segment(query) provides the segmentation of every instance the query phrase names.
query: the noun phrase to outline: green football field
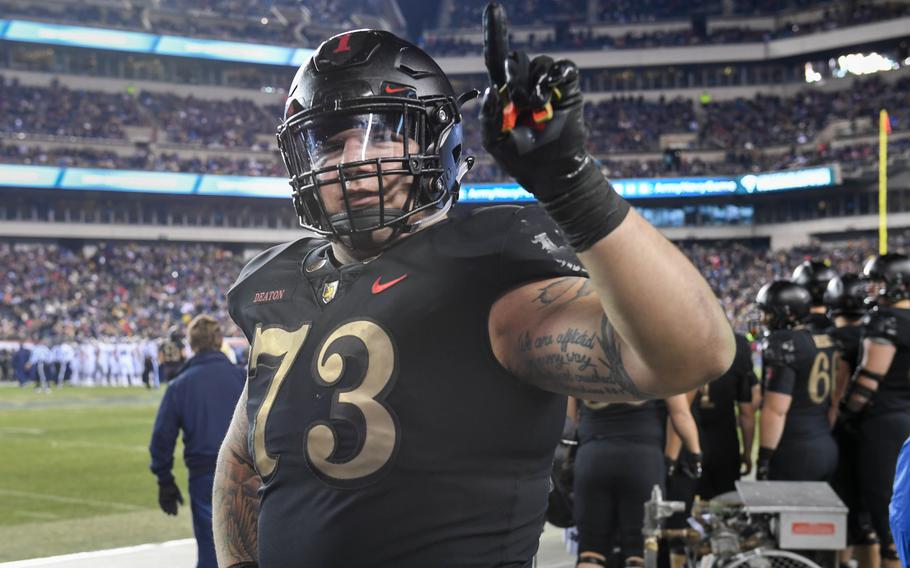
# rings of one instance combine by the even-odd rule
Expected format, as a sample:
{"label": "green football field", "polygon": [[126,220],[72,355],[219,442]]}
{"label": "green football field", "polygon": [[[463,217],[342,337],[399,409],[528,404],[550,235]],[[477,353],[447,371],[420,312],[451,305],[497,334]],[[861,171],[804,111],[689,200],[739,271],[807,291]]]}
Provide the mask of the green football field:
{"label": "green football field", "polygon": [[[158,509],[156,480],[149,470],[148,443],[155,415],[163,390],[153,391],[137,388],[66,388],[46,394],[37,393],[30,388],[2,387],[0,391],[0,541],[0,562],[193,537],[188,507],[181,507],[178,517],[168,517]],[[174,473],[187,504],[186,473],[182,463],[182,446],[178,443]]]}

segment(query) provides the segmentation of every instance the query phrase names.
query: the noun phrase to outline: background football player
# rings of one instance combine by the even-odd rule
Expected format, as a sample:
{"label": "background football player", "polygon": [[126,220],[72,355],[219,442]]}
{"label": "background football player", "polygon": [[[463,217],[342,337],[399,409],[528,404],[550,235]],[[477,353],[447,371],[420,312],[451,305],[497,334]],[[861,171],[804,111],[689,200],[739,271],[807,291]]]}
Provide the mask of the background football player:
{"label": "background football player", "polygon": [[[880,565],[880,555],[877,536],[871,522],[871,518],[861,493],[860,477],[861,463],[861,443],[857,425],[840,422],[841,427],[835,429],[834,434],[839,450],[838,466],[832,485],[848,508],[847,548],[841,555],[842,565],[855,556],[862,568],[875,568]],[[824,300],[834,324],[828,333],[834,341],[838,354],[832,403],[839,406],[858,365],[861,342],[861,321],[867,310],[868,279],[849,273],[831,280],[824,295]]]}
{"label": "background football player", "polygon": [[810,331],[814,333],[824,333],[833,325],[827,314],[827,308],[824,302],[824,295],[830,281],[837,277],[837,272],[823,261],[806,260],[794,269],[791,280],[795,283],[807,289],[811,296],[810,312],[807,316],[805,322]]}
{"label": "background football player", "polygon": [[[690,411],[686,395],[682,394],[662,400],[651,400],[638,403],[614,403],[583,401],[576,405],[579,447],[575,462],[574,509],[578,535],[579,565],[605,565],[614,547],[619,549],[621,562],[628,566],[641,565],[643,561],[643,540],[641,533],[644,517],[643,503],[647,501],[655,484],[665,489],[666,474],[664,460],[665,430],[667,423],[681,437],[690,455],[701,456],[697,428]],[[687,462],[682,467],[691,468],[686,474],[696,477],[698,466]]]}
{"label": "background football player", "polygon": [[703,457],[703,473],[698,482],[696,493],[704,500],[708,500],[720,494],[735,490],[735,482],[743,475],[748,475],[752,469],[752,453],[755,431],[755,409],[760,399],[760,388],[753,364],[751,344],[743,334],[736,334],[736,353],[733,365],[729,371],[720,378],[700,388],[695,400],[695,412],[699,427]]}
{"label": "background football player", "polygon": [[910,294],[910,259],[902,254],[886,254],[871,258],[864,268],[864,275],[876,285],[876,307],[864,317],[862,325],[862,351],[860,362],[842,405],[839,420],[846,429],[858,428],[860,437],[861,477],[862,493],[871,515],[873,525],[881,541],[881,553],[884,567],[899,567],[899,560],[890,531],[888,520],[888,505],[891,498],[893,474],[901,446],[910,434]]}
{"label": "background football player", "polygon": [[542,528],[553,453],[564,424],[567,395],[604,402],[670,397],[722,375],[733,361],[733,334],[707,283],[678,250],[616,194],[587,151],[577,68],[570,62],[507,52],[505,24],[495,16],[488,22],[487,51],[492,80],[483,104],[483,142],[500,165],[536,196],[544,208],[495,207],[449,218],[461,179],[474,160],[462,152],[461,102],[436,62],[417,47],[385,31],[360,30],[337,35],[321,45],[294,78],[278,135],[301,225],[316,234],[271,249],[250,262],[229,293],[230,314],[251,342],[249,378],[221,452],[214,494],[216,548],[221,566],[530,566]]}
{"label": "background football player", "polygon": [[764,392],[760,428],[760,445],[756,473],[759,480],[830,481],[836,468],[838,452],[828,417],[831,403],[832,376],[835,351],[833,342],[827,334],[814,334],[801,323],[808,316],[811,303],[810,292],[793,282],[778,280],[765,285],[757,294],[756,303],[764,315],[768,333],[763,342],[763,380]]}

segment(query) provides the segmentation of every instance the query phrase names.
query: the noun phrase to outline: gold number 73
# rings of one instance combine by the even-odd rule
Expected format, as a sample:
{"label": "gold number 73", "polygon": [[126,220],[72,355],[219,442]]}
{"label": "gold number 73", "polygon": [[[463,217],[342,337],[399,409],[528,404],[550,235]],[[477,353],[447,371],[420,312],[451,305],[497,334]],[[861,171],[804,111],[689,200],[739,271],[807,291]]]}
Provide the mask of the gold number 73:
{"label": "gold number 73", "polygon": [[[345,358],[354,354],[342,350],[351,343],[339,341],[345,338],[355,338],[366,348],[367,360],[360,377],[354,378],[354,387],[335,390],[329,419],[342,419],[339,405],[351,405],[357,408],[363,417],[363,431],[358,433],[363,443],[358,453],[344,462],[331,459],[337,445],[336,433],[327,419],[308,425],[305,441],[305,451],[308,462],[327,481],[354,481],[368,476],[378,471],[389,462],[397,446],[398,430],[396,416],[383,401],[395,375],[396,360],[394,346],[389,336],[382,327],[372,321],[360,320],[345,323],[336,328],[321,342],[314,365],[314,379],[320,386],[333,387],[346,375]],[[311,326],[307,323],[294,330],[257,325],[250,354],[250,376],[255,378],[260,356],[266,355],[281,359],[250,429],[257,472],[265,479],[274,473],[279,460],[269,454],[265,442],[266,427],[278,393],[309,333]]]}

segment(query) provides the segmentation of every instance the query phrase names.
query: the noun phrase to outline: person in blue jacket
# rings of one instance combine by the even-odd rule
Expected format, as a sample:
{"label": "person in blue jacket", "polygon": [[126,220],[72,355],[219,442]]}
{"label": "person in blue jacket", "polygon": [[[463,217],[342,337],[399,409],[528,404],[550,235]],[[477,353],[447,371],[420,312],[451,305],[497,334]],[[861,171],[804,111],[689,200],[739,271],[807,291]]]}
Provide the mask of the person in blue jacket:
{"label": "person in blue jacket", "polygon": [[169,384],[159,408],[150,443],[151,462],[150,469],[158,478],[160,507],[167,515],[177,515],[178,504],[183,504],[183,498],[172,474],[175,445],[179,430],[183,431],[184,459],[189,475],[189,491],[194,531],[198,548],[198,568],[217,568],[212,529],[212,492],[216,459],[235,407],[243,389],[245,379],[243,371],[231,363],[220,350],[223,337],[218,321],[209,316],[200,314],[190,322],[187,331],[188,340],[194,356],[187,361]]}
{"label": "person in blue jacket", "polygon": [[906,567],[910,566],[910,437],[904,443],[899,454],[894,477],[892,498],[890,503],[889,512],[890,518],[889,523],[902,566]]}
{"label": "person in blue jacket", "polygon": [[12,360],[13,372],[15,377],[18,382],[20,387],[24,387],[27,382],[29,382],[29,374],[28,361],[30,360],[31,352],[23,342],[14,354]]}

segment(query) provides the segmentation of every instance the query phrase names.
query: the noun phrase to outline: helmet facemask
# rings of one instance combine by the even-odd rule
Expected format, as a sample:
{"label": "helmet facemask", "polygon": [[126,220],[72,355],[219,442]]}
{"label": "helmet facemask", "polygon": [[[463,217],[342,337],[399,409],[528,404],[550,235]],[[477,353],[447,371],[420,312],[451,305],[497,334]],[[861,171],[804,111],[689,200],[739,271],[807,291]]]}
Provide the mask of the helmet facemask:
{"label": "helmet facemask", "polygon": [[457,199],[458,183],[467,169],[458,167],[461,153],[461,122],[455,101],[450,96],[429,97],[424,99],[376,96],[333,101],[323,106],[294,113],[278,127],[278,145],[290,176],[295,208],[303,227],[357,251],[379,252],[402,234],[411,232],[444,216]]}

